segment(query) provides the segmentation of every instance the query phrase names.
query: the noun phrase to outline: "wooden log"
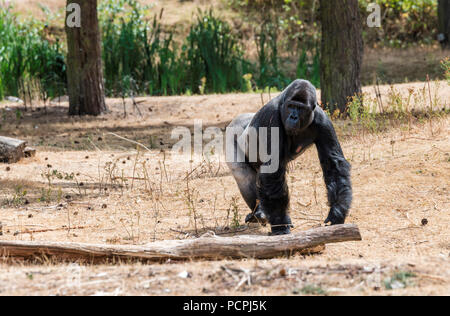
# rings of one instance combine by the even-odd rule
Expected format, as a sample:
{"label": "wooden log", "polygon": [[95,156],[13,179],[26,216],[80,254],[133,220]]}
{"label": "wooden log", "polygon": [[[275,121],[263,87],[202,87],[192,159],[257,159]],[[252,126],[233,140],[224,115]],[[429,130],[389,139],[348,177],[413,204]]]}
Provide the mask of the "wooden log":
{"label": "wooden log", "polygon": [[24,154],[25,158],[31,158],[36,156],[36,149],[32,147],[26,147],[24,150]]}
{"label": "wooden log", "polygon": [[52,257],[56,259],[72,261],[85,260],[132,259],[156,261],[160,261],[169,259],[176,260],[201,259],[252,258],[265,259],[307,252],[315,253],[323,250],[325,244],[352,241],[360,241],[361,237],[358,227],[354,225],[336,225],[338,226],[322,227],[289,235],[269,237],[265,236],[205,237],[189,240],[172,240],[156,242],[141,246],[109,245],[99,245],[74,243],[44,242],[0,241],[0,257],[8,258],[15,257],[23,258]]}
{"label": "wooden log", "polygon": [[21,140],[0,136],[0,162],[11,163],[15,163],[25,156],[24,151],[26,146],[26,142]]}

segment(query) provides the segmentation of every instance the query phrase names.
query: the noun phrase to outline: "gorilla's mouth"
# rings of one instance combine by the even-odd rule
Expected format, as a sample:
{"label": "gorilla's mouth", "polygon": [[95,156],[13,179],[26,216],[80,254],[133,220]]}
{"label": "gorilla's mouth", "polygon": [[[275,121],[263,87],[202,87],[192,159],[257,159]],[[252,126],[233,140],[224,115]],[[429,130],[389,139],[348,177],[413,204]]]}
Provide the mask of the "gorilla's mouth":
{"label": "gorilla's mouth", "polygon": [[298,129],[299,129],[299,125],[298,122],[293,122],[289,120],[288,119],[285,123],[285,128],[287,132],[294,131]]}
{"label": "gorilla's mouth", "polygon": [[314,119],[314,113],[315,112],[311,113],[306,117],[304,117],[300,118],[298,122],[294,124],[293,122],[287,121],[284,122],[286,134],[289,136],[297,136],[299,135],[307,129],[311,124]]}
{"label": "gorilla's mouth", "polygon": [[289,136],[297,136],[305,129],[298,127],[300,126],[288,127],[290,126],[285,126],[286,134]]}

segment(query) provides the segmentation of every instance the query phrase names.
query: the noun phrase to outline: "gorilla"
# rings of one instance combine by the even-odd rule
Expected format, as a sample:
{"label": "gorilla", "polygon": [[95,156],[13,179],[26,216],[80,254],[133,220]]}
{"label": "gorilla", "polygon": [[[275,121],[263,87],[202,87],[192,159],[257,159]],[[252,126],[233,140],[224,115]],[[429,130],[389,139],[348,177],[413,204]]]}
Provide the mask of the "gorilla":
{"label": "gorilla", "polygon": [[[318,106],[315,87],[307,80],[296,80],[291,84],[277,97],[272,100],[255,114],[244,114],[239,116],[230,123],[229,127],[238,131],[229,143],[234,156],[232,160],[228,159],[228,164],[236,181],[242,196],[252,212],[246,218],[246,223],[271,224],[271,235],[279,235],[290,234],[290,230],[293,226],[288,213],[289,203],[289,191],[286,179],[286,175],[289,163],[304,153],[314,143],[317,149],[327,191],[330,210],[325,224],[344,224],[352,203],[352,188],[350,176],[351,166],[345,158],[332,123],[322,109]],[[262,172],[262,168],[266,166],[271,162],[264,162],[258,150],[256,154],[250,150],[248,142],[242,140],[248,138],[252,130],[259,139],[259,146],[265,142],[268,151],[278,159],[277,169],[270,172]],[[234,158],[239,152],[245,158],[239,161]],[[274,151],[274,139],[277,143],[278,151]],[[266,132],[262,133],[260,128],[265,128]],[[278,128],[278,133],[273,132],[274,128]],[[256,155],[257,159],[248,158]]]}

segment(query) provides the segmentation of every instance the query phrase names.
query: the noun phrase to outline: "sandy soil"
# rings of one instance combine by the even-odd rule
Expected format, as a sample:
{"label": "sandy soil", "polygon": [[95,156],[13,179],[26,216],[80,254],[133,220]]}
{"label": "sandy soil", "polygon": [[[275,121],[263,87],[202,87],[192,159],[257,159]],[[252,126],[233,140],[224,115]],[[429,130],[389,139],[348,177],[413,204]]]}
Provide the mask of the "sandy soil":
{"label": "sandy soil", "polygon": [[[192,162],[180,156],[171,161],[168,152],[175,140],[169,138],[174,126],[192,127],[194,118],[203,120],[204,128],[214,126],[224,128],[233,117],[239,113],[257,111],[261,106],[261,97],[267,102],[270,95],[234,94],[230,95],[154,98],[138,98],[143,117],[133,110],[129,100],[125,119],[121,100],[109,99],[110,113],[98,118],[70,118],[66,116],[67,104],[63,102],[23,112],[14,104],[0,103],[2,116],[0,134],[26,139],[39,150],[37,156],[12,165],[0,165],[0,219],[4,240],[35,240],[122,244],[143,244],[157,240],[193,238],[209,231],[219,234],[267,234],[267,228],[241,226],[248,211],[225,164],[215,161]],[[178,295],[288,295],[319,294],[450,295],[449,175],[450,167],[450,128],[448,115],[442,114],[432,120],[411,118],[409,124],[394,124],[377,133],[363,132],[346,120],[335,122],[346,155],[353,167],[354,203],[348,222],[358,224],[363,234],[363,241],[328,246],[324,253],[313,256],[266,260],[244,260],[154,264],[150,265],[126,263],[111,265],[60,264],[49,261],[40,263],[2,262],[0,277],[0,294],[85,295],[173,294]],[[291,192],[291,214],[297,231],[321,225],[328,210],[321,172],[315,149],[311,149],[293,164],[289,177]],[[438,109],[448,106],[450,88],[442,82],[439,88],[433,86],[439,96]],[[136,146],[108,133],[113,133],[140,142],[151,150],[136,151]],[[420,91],[424,83],[395,86],[407,96],[409,88]],[[380,87],[387,103],[390,87]],[[417,97],[416,109],[428,107]],[[184,278],[178,273],[188,271],[189,278]]]}
{"label": "sandy soil", "polygon": [[[166,25],[181,25],[191,20],[192,16],[196,14],[199,8],[204,10],[213,6],[216,8],[221,8],[221,0],[194,0],[190,1],[168,0],[162,0],[158,1],[152,0],[140,0],[140,4],[149,5],[155,12],[159,12],[164,8],[164,18],[162,22]],[[45,19],[48,18],[41,8],[47,8],[56,13],[64,13],[65,1],[57,0],[42,0],[38,1],[32,0],[12,0],[11,2],[14,6],[15,11],[25,15],[32,16],[41,19]]]}

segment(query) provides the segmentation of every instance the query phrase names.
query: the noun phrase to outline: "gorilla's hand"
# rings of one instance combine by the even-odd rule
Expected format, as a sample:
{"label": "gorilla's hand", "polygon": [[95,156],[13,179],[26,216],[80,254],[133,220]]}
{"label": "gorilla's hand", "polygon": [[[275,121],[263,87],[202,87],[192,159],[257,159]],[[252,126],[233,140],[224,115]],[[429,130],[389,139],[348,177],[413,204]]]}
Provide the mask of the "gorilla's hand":
{"label": "gorilla's hand", "polygon": [[346,223],[345,222],[345,217],[344,212],[341,211],[339,207],[335,206],[336,207],[332,207],[329,214],[327,219],[325,220],[325,224],[337,225]]}
{"label": "gorilla's hand", "polygon": [[263,210],[258,206],[258,207],[254,213],[252,213],[248,214],[245,220],[246,223],[257,223],[263,225],[261,226],[266,226],[268,222],[268,219]]}

